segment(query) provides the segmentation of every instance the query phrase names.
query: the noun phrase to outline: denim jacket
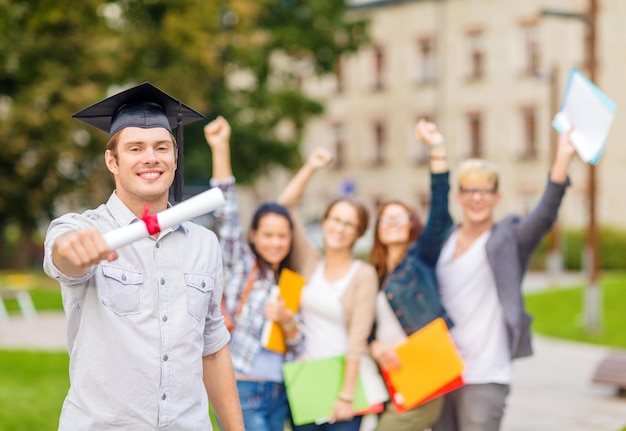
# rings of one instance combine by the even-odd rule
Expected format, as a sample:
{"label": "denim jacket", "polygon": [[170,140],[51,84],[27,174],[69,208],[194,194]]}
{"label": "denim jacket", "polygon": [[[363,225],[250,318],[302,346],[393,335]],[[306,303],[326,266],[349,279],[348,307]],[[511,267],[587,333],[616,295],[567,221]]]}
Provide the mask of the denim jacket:
{"label": "denim jacket", "polygon": [[448,203],[449,183],[449,172],[435,174],[431,174],[431,207],[428,221],[419,238],[408,248],[406,256],[402,260],[386,278],[383,289],[386,297],[399,322],[408,336],[438,317],[443,317],[449,328],[452,324],[440,300],[435,273],[436,263],[443,245],[449,233],[453,223],[449,211]]}

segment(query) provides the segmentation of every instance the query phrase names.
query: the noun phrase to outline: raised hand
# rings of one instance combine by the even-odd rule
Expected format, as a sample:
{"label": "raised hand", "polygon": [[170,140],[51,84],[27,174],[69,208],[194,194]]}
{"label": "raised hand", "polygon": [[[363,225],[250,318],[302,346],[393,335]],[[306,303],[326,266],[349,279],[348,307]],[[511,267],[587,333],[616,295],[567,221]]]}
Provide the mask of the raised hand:
{"label": "raised hand", "polygon": [[569,167],[576,151],[570,141],[570,137],[574,129],[573,127],[566,132],[559,135],[555,159],[550,173],[550,178],[553,182],[560,183],[564,183],[567,179]]}
{"label": "raised hand", "polygon": [[435,146],[441,144],[444,140],[443,135],[438,131],[437,127],[434,123],[426,121],[425,119],[420,119],[417,124],[415,128],[415,137],[429,146]]}
{"label": "raised hand", "polygon": [[214,150],[219,149],[223,149],[224,147],[228,147],[231,133],[231,128],[227,120],[223,116],[218,116],[217,118],[207,124],[204,128],[204,135],[210,147]]}
{"label": "raised hand", "polygon": [[557,147],[557,157],[561,156],[562,157],[571,157],[575,154],[576,150],[572,144],[570,139],[574,129],[573,125],[569,130],[565,132],[560,134],[559,137]]}
{"label": "raised hand", "polygon": [[318,147],[310,154],[306,161],[286,186],[278,198],[278,202],[283,205],[289,207],[293,207],[299,202],[309,182],[314,174],[320,169],[330,164],[333,159],[332,154],[327,150]]}
{"label": "raised hand", "polygon": [[334,158],[331,152],[323,148],[318,147],[311,153],[307,159],[307,164],[313,168],[317,170],[323,168],[327,166],[332,162]]}
{"label": "raised hand", "polygon": [[211,149],[212,153],[212,175],[215,180],[220,180],[228,178],[233,175],[230,157],[230,144],[231,128],[227,120],[223,116],[219,116],[204,127],[204,132],[205,138]]}

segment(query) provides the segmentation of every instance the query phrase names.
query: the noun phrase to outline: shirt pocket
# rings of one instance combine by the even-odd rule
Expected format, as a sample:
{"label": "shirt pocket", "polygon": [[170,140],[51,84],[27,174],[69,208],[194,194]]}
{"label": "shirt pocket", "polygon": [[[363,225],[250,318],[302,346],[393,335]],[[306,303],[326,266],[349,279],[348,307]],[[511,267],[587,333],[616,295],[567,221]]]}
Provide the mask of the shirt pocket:
{"label": "shirt pocket", "polygon": [[204,320],[208,312],[209,304],[214,287],[215,281],[213,277],[205,273],[186,273],[184,275],[187,293],[187,306],[189,314],[199,321]]}
{"label": "shirt pocket", "polygon": [[103,289],[99,289],[99,295],[102,302],[105,306],[120,316],[135,314],[141,313],[141,291],[144,281],[144,277],[142,272],[134,271],[119,267],[107,265],[103,265],[102,268],[104,279]]}

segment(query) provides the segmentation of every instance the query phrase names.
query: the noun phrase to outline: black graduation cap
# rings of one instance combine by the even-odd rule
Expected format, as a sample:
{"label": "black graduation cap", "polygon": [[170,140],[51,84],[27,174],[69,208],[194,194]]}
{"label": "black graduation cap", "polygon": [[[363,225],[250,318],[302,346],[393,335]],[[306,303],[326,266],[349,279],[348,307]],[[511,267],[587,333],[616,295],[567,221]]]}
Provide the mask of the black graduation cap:
{"label": "black graduation cap", "polygon": [[204,116],[179,101],[148,82],[144,83],[121,92],[94,104],[76,113],[73,117],[107,133],[112,136],[120,130],[127,127],[153,128],[162,127],[171,132],[176,127],[178,148],[177,167],[174,182],[174,200],[178,202],[182,199],[183,181],[183,126],[204,118]]}

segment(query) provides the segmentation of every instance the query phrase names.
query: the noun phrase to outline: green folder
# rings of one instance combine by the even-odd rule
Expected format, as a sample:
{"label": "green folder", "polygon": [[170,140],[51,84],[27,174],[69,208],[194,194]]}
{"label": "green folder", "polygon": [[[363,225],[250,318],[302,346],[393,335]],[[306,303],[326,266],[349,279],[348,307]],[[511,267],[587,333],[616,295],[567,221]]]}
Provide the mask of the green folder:
{"label": "green folder", "polygon": [[[345,355],[316,360],[288,362],[283,365],[283,372],[285,384],[293,421],[296,426],[310,423],[324,423],[328,421],[334,405],[337,400],[343,384],[345,364]],[[364,410],[369,407],[361,381],[358,378],[355,390],[353,405],[355,411]]]}

